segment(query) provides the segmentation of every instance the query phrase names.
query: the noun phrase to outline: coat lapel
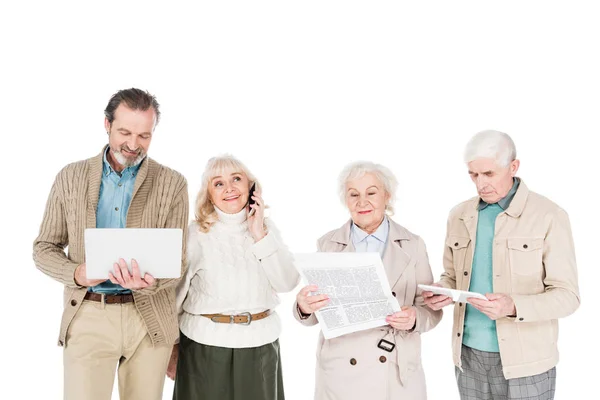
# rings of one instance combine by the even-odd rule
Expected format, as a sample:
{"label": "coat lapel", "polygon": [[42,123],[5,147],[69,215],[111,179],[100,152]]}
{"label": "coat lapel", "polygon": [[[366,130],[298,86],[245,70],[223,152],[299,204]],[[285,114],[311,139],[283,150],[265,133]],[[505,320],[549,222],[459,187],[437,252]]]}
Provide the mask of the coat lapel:
{"label": "coat lapel", "polygon": [[335,247],[336,251],[343,252],[354,252],[355,250],[354,246],[350,238],[350,232],[352,224],[352,220],[350,220],[341,227],[332,235],[330,240]]}
{"label": "coat lapel", "polygon": [[[416,257],[412,256],[402,248],[402,241],[409,241],[410,237],[407,230],[393,221],[388,217],[390,227],[386,246],[382,260],[387,277],[392,288],[406,269],[412,266],[416,263]],[[352,219],[332,234],[330,241],[339,252],[354,252],[355,248],[350,237],[352,223]]]}
{"label": "coat lapel", "polygon": [[103,161],[104,153],[107,147],[105,145],[100,154],[89,160],[88,180],[87,197],[86,228],[96,228],[96,215],[99,198],[99,192],[101,183],[103,167]]}
{"label": "coat lapel", "polygon": [[416,257],[405,250],[407,246],[402,242],[411,240],[407,230],[395,222],[388,218],[390,226],[387,242],[383,257],[383,262],[391,289],[393,288],[404,272],[407,268],[412,267],[416,264]]}
{"label": "coat lapel", "polygon": [[152,186],[155,173],[158,168],[158,164],[152,160],[146,157],[142,162],[138,171],[134,186],[131,202],[127,213],[126,226],[128,228],[141,227],[149,227],[142,224],[142,219],[144,207],[147,201]]}
{"label": "coat lapel", "polygon": [[476,239],[478,216],[478,212],[477,208],[479,201],[479,197],[475,197],[469,205],[464,213],[459,217],[463,222],[469,234],[469,237],[474,244]]}

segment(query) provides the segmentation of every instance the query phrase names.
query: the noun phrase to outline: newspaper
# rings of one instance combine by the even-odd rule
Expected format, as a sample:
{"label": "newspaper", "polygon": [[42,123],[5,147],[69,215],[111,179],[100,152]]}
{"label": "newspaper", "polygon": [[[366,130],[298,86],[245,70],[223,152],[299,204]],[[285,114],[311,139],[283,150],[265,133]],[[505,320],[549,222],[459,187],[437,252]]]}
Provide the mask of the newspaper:
{"label": "newspaper", "polygon": [[328,339],[350,333],[381,326],[386,325],[385,316],[401,310],[398,302],[392,295],[384,268],[379,253],[312,253],[308,254],[295,254],[295,265],[306,284],[317,284],[318,290],[310,295],[327,294],[331,302],[325,307],[315,313],[321,327],[324,337]]}

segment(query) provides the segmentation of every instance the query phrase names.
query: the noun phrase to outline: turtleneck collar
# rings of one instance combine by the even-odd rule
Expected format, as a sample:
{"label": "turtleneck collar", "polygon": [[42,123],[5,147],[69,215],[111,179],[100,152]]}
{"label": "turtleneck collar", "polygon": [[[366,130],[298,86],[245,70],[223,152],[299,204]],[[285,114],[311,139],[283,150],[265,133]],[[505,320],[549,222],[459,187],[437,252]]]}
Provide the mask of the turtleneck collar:
{"label": "turtleneck collar", "polygon": [[228,214],[216,207],[214,207],[217,214],[220,222],[229,225],[240,224],[246,221],[247,216],[245,207],[239,212],[235,214]]}

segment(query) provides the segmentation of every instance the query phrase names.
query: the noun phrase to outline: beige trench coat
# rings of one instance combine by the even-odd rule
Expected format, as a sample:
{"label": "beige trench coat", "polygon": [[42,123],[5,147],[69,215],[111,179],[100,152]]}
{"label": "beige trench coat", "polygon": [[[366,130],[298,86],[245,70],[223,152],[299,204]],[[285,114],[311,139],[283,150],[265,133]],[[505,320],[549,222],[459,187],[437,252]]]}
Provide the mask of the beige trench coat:
{"label": "beige trench coat", "polygon": [[[434,282],[423,240],[390,219],[390,228],[383,261],[392,292],[401,306],[412,305],[417,307],[416,328],[411,332],[395,330],[389,326],[380,327],[345,335],[327,340],[320,334],[317,349],[317,355],[315,400],[365,400],[404,399],[417,400],[426,399],[425,378],[421,363],[421,345],[420,334],[433,328],[438,324],[442,316],[441,311],[432,311],[424,305],[416,284],[429,284]],[[339,229],[329,232],[318,240],[318,250],[324,252],[354,252],[354,247],[350,238],[351,220]],[[294,312],[296,319],[305,325],[314,325],[319,323],[314,315],[303,321],[300,317],[295,303]],[[391,353],[376,347],[382,338],[397,345]]]}

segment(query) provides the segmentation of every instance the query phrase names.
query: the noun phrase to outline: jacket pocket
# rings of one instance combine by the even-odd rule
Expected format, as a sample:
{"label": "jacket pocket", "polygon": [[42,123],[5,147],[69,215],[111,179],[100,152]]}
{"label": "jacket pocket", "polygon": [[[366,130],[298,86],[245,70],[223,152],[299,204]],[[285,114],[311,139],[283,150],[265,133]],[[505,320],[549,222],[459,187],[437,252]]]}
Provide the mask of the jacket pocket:
{"label": "jacket pocket", "polygon": [[518,328],[518,334],[520,342],[522,354],[522,363],[531,363],[536,362],[550,358],[554,356],[556,352],[557,331],[556,320],[546,320],[533,323],[529,323],[517,324]]}
{"label": "jacket pocket", "polygon": [[508,255],[511,273],[512,288],[514,293],[523,294],[534,294],[544,292],[544,286],[543,282],[544,276],[544,272],[542,260],[543,254],[543,238],[509,238],[507,241]]}
{"label": "jacket pocket", "polygon": [[525,275],[540,274],[542,267],[543,239],[541,238],[508,238],[507,243],[509,256],[509,260],[511,267],[511,273],[518,275]]}
{"label": "jacket pocket", "polygon": [[[420,334],[416,332],[407,333],[409,332],[399,331],[396,340],[397,345],[396,351],[401,352],[400,358],[401,362],[406,362],[406,368],[410,371],[418,370],[422,366],[421,355],[421,343]],[[391,360],[396,364],[397,360]]]}
{"label": "jacket pocket", "polygon": [[[466,263],[465,262],[469,245],[472,240],[468,237],[450,236],[446,238],[446,245],[451,249],[452,253],[452,261],[456,275],[457,289],[466,289],[462,287],[461,283],[464,277],[464,271],[466,267]],[[467,283],[467,287],[468,289],[468,281]]]}

